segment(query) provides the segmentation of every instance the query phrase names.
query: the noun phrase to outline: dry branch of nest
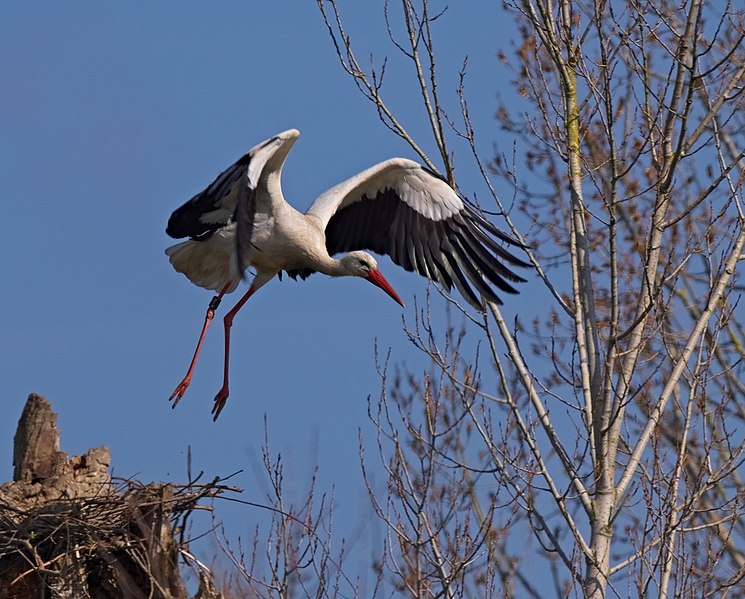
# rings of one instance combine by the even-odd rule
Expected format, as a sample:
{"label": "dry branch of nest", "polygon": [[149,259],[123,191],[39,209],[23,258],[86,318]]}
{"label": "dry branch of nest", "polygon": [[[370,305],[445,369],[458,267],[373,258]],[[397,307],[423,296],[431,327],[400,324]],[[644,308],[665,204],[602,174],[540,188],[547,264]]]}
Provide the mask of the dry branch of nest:
{"label": "dry branch of nest", "polygon": [[195,598],[205,599],[220,597],[211,584],[212,574],[208,567],[192,557],[185,534],[187,520],[195,510],[211,510],[210,502],[227,491],[240,491],[218,479],[208,483],[191,482],[185,485],[161,484],[146,485],[134,480],[112,480],[108,473],[108,448],[95,448],[83,455],[69,459],[59,448],[59,431],[56,427],[56,416],[46,400],[36,395],[30,395],[16,433],[14,452],[14,481],[0,486],[0,586],[6,599],[23,599],[30,597],[93,599],[148,598],[179,599],[188,597],[179,566],[181,559],[194,570],[202,582]]}

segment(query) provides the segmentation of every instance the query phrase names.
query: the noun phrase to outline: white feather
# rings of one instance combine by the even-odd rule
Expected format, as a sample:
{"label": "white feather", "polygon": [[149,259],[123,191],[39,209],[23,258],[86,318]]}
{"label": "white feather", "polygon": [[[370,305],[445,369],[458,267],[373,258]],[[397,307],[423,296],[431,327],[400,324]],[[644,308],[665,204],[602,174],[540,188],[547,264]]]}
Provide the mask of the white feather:
{"label": "white feather", "polygon": [[418,163],[404,158],[393,158],[369,168],[324,192],[314,201],[307,213],[319,218],[324,228],[336,212],[342,208],[362,199],[362,197],[375,198],[378,193],[391,188],[409,206],[427,218],[437,221],[443,220],[462,210],[463,202],[457,194],[448,184],[424,170]]}
{"label": "white feather", "polygon": [[233,256],[235,252],[235,223],[215,232],[208,240],[190,240],[171,246],[165,250],[174,269],[188,277],[191,282],[203,288],[219,291],[229,282],[233,281],[227,292],[234,291],[241,279],[234,271]]}

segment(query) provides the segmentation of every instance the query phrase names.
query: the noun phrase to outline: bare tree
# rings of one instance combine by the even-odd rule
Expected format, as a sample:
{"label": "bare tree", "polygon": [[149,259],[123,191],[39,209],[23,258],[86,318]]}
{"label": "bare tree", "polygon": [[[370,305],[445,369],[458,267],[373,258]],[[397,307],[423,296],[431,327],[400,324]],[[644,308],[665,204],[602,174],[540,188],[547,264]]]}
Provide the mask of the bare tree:
{"label": "bare tree", "polygon": [[[377,568],[381,578],[408,596],[544,595],[547,586],[529,582],[512,536],[532,534],[534,560],[543,559],[558,596],[745,596],[745,526],[740,518],[745,492],[739,469],[743,461],[745,333],[737,274],[745,240],[742,194],[745,175],[745,80],[744,11],[730,3],[710,5],[694,0],[682,2],[506,0],[505,11],[515,20],[518,39],[514,51],[499,54],[523,100],[519,109],[506,100],[496,108],[496,118],[517,149],[512,156],[481,157],[470,117],[465,63],[459,89],[443,91],[438,84],[435,32],[448,21],[445,7],[423,0],[383,6],[392,46],[412,68],[412,82],[439,156],[432,160],[387,103],[383,69],[359,63],[337,1],[317,0],[341,64],[390,130],[405,140],[431,169],[439,164],[446,178],[456,184],[451,141],[466,140],[472,167],[492,194],[490,203],[514,235],[529,245],[528,255],[547,293],[540,313],[510,327],[496,304],[480,319],[464,312],[469,347],[487,346],[492,368],[482,370],[462,336],[432,320],[424,308],[409,332],[413,342],[432,359],[432,371],[423,376],[402,372],[391,381],[383,367],[384,394],[370,409],[389,483],[384,491],[368,484],[374,508],[390,533]],[[509,209],[495,193],[493,180],[501,177],[515,188]],[[443,94],[458,97],[461,115],[447,114]],[[467,161],[461,151],[458,164],[461,174]]]}
{"label": "bare tree", "polygon": [[214,522],[215,538],[221,551],[219,555],[226,557],[228,564],[223,575],[222,592],[224,597],[288,599],[298,597],[318,598],[363,597],[356,580],[349,578],[342,567],[345,557],[345,546],[343,538],[335,538],[333,531],[333,494],[316,496],[316,473],[314,472],[306,492],[295,497],[285,489],[283,460],[280,454],[272,455],[266,423],[259,474],[267,484],[267,492],[261,503],[239,500],[233,500],[248,507],[255,514],[264,511],[270,514],[268,519],[257,517],[252,538],[248,544],[230,534],[218,520]]}

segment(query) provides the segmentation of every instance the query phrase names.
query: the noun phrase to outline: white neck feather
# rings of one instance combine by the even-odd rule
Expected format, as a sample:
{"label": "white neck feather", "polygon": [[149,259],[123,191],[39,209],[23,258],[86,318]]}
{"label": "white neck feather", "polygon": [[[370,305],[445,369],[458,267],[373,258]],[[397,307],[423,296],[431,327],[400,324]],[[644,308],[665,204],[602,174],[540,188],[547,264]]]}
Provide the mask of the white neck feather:
{"label": "white neck feather", "polygon": [[353,274],[349,270],[344,263],[342,259],[336,259],[328,256],[318,257],[317,260],[316,269],[323,274],[336,277],[343,276],[349,276]]}

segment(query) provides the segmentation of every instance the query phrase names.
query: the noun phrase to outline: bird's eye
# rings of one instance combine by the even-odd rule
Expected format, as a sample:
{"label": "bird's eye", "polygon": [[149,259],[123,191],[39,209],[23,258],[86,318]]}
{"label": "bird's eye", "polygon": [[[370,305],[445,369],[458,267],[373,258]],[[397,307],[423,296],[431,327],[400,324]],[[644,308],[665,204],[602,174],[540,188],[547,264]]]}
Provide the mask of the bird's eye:
{"label": "bird's eye", "polygon": [[369,268],[369,265],[362,259],[358,259],[358,262],[361,267],[365,268]]}

